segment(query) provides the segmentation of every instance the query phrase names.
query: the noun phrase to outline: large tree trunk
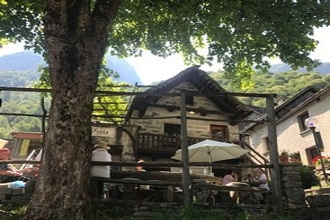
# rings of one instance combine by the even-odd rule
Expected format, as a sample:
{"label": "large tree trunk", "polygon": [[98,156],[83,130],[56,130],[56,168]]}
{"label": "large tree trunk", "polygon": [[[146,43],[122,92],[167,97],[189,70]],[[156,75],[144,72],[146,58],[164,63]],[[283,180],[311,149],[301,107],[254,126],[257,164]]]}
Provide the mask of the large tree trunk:
{"label": "large tree trunk", "polygon": [[91,12],[89,1],[63,1],[49,0],[44,11],[44,26],[46,53],[52,82],[52,100],[44,148],[44,153],[35,192],[25,215],[25,219],[90,219],[89,208],[89,181],[90,169],[89,160],[91,149],[91,129],[90,125],[93,102],[101,62],[105,52],[109,35],[109,29],[118,9],[119,0],[108,1],[104,0],[96,4]]}

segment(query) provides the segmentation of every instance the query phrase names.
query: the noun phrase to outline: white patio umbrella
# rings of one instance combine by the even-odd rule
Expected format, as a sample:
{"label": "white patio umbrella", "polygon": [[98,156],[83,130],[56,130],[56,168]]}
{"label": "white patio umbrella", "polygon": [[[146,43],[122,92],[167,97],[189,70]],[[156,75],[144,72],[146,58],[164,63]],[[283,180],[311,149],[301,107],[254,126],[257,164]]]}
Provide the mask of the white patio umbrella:
{"label": "white patio umbrella", "polygon": [[[231,143],[221,142],[207,139],[207,140],[202,141],[192,145],[188,146],[188,152],[189,162],[206,162],[213,163],[211,162],[221,161],[225,160],[238,158],[243,155],[249,152],[249,150],[245,149],[244,149],[238,145]],[[171,158],[177,160],[182,160],[181,151],[181,149],[176,151],[176,154]]]}

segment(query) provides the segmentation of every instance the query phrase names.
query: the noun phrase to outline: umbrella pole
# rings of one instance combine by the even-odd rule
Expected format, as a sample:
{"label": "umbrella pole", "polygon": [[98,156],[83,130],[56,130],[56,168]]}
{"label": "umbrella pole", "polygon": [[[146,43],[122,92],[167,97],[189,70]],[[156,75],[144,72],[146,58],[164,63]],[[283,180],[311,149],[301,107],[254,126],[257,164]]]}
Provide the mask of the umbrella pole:
{"label": "umbrella pole", "polygon": [[211,163],[208,168],[208,174],[211,175],[212,175],[212,168]]}
{"label": "umbrella pole", "polygon": [[212,160],[211,153],[212,152],[208,151],[209,161],[208,173],[211,177],[213,173],[212,172]]}

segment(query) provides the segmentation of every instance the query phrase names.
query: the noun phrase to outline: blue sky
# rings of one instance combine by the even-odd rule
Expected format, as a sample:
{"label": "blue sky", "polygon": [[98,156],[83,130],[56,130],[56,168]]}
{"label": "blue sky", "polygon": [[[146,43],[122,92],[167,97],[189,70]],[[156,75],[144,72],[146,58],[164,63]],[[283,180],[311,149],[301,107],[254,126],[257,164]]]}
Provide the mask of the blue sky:
{"label": "blue sky", "polygon": [[[128,62],[134,67],[142,81],[142,83],[147,85],[153,82],[167,79],[175,75],[187,67],[183,62],[179,54],[175,55],[169,57],[165,59],[151,55],[149,52],[145,52],[142,57],[136,58],[128,58]],[[330,39],[330,27],[326,27],[324,28],[316,29],[314,34],[314,38],[320,42],[317,48],[314,53],[310,56],[315,59],[319,59],[323,62],[330,62],[330,41],[327,39]],[[10,44],[0,49],[0,56],[19,52],[23,51],[23,44]],[[207,71],[213,70],[217,70],[221,69],[221,64],[215,64],[212,66],[202,66],[200,69]],[[276,59],[269,61],[273,64],[279,63],[280,61]]]}

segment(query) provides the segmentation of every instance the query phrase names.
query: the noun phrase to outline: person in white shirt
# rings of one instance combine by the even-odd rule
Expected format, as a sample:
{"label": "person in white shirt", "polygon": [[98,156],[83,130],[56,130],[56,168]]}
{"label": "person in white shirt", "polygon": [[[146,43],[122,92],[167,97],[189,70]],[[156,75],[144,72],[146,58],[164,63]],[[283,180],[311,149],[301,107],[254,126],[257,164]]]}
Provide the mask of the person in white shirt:
{"label": "person in white shirt", "polygon": [[259,182],[260,183],[259,187],[265,189],[270,190],[269,187],[266,174],[260,169],[258,168],[254,168],[256,169],[253,169],[254,180],[255,182]]}
{"label": "person in white shirt", "polygon": [[[105,141],[100,141],[93,147],[95,148],[92,152],[91,161],[111,162],[112,160],[112,155],[107,151],[111,149],[110,148]],[[91,168],[91,176],[95,177],[99,177],[110,178],[110,166],[108,165],[93,165]],[[98,193],[98,197],[104,198],[104,183],[102,182],[98,182],[97,185]]]}

